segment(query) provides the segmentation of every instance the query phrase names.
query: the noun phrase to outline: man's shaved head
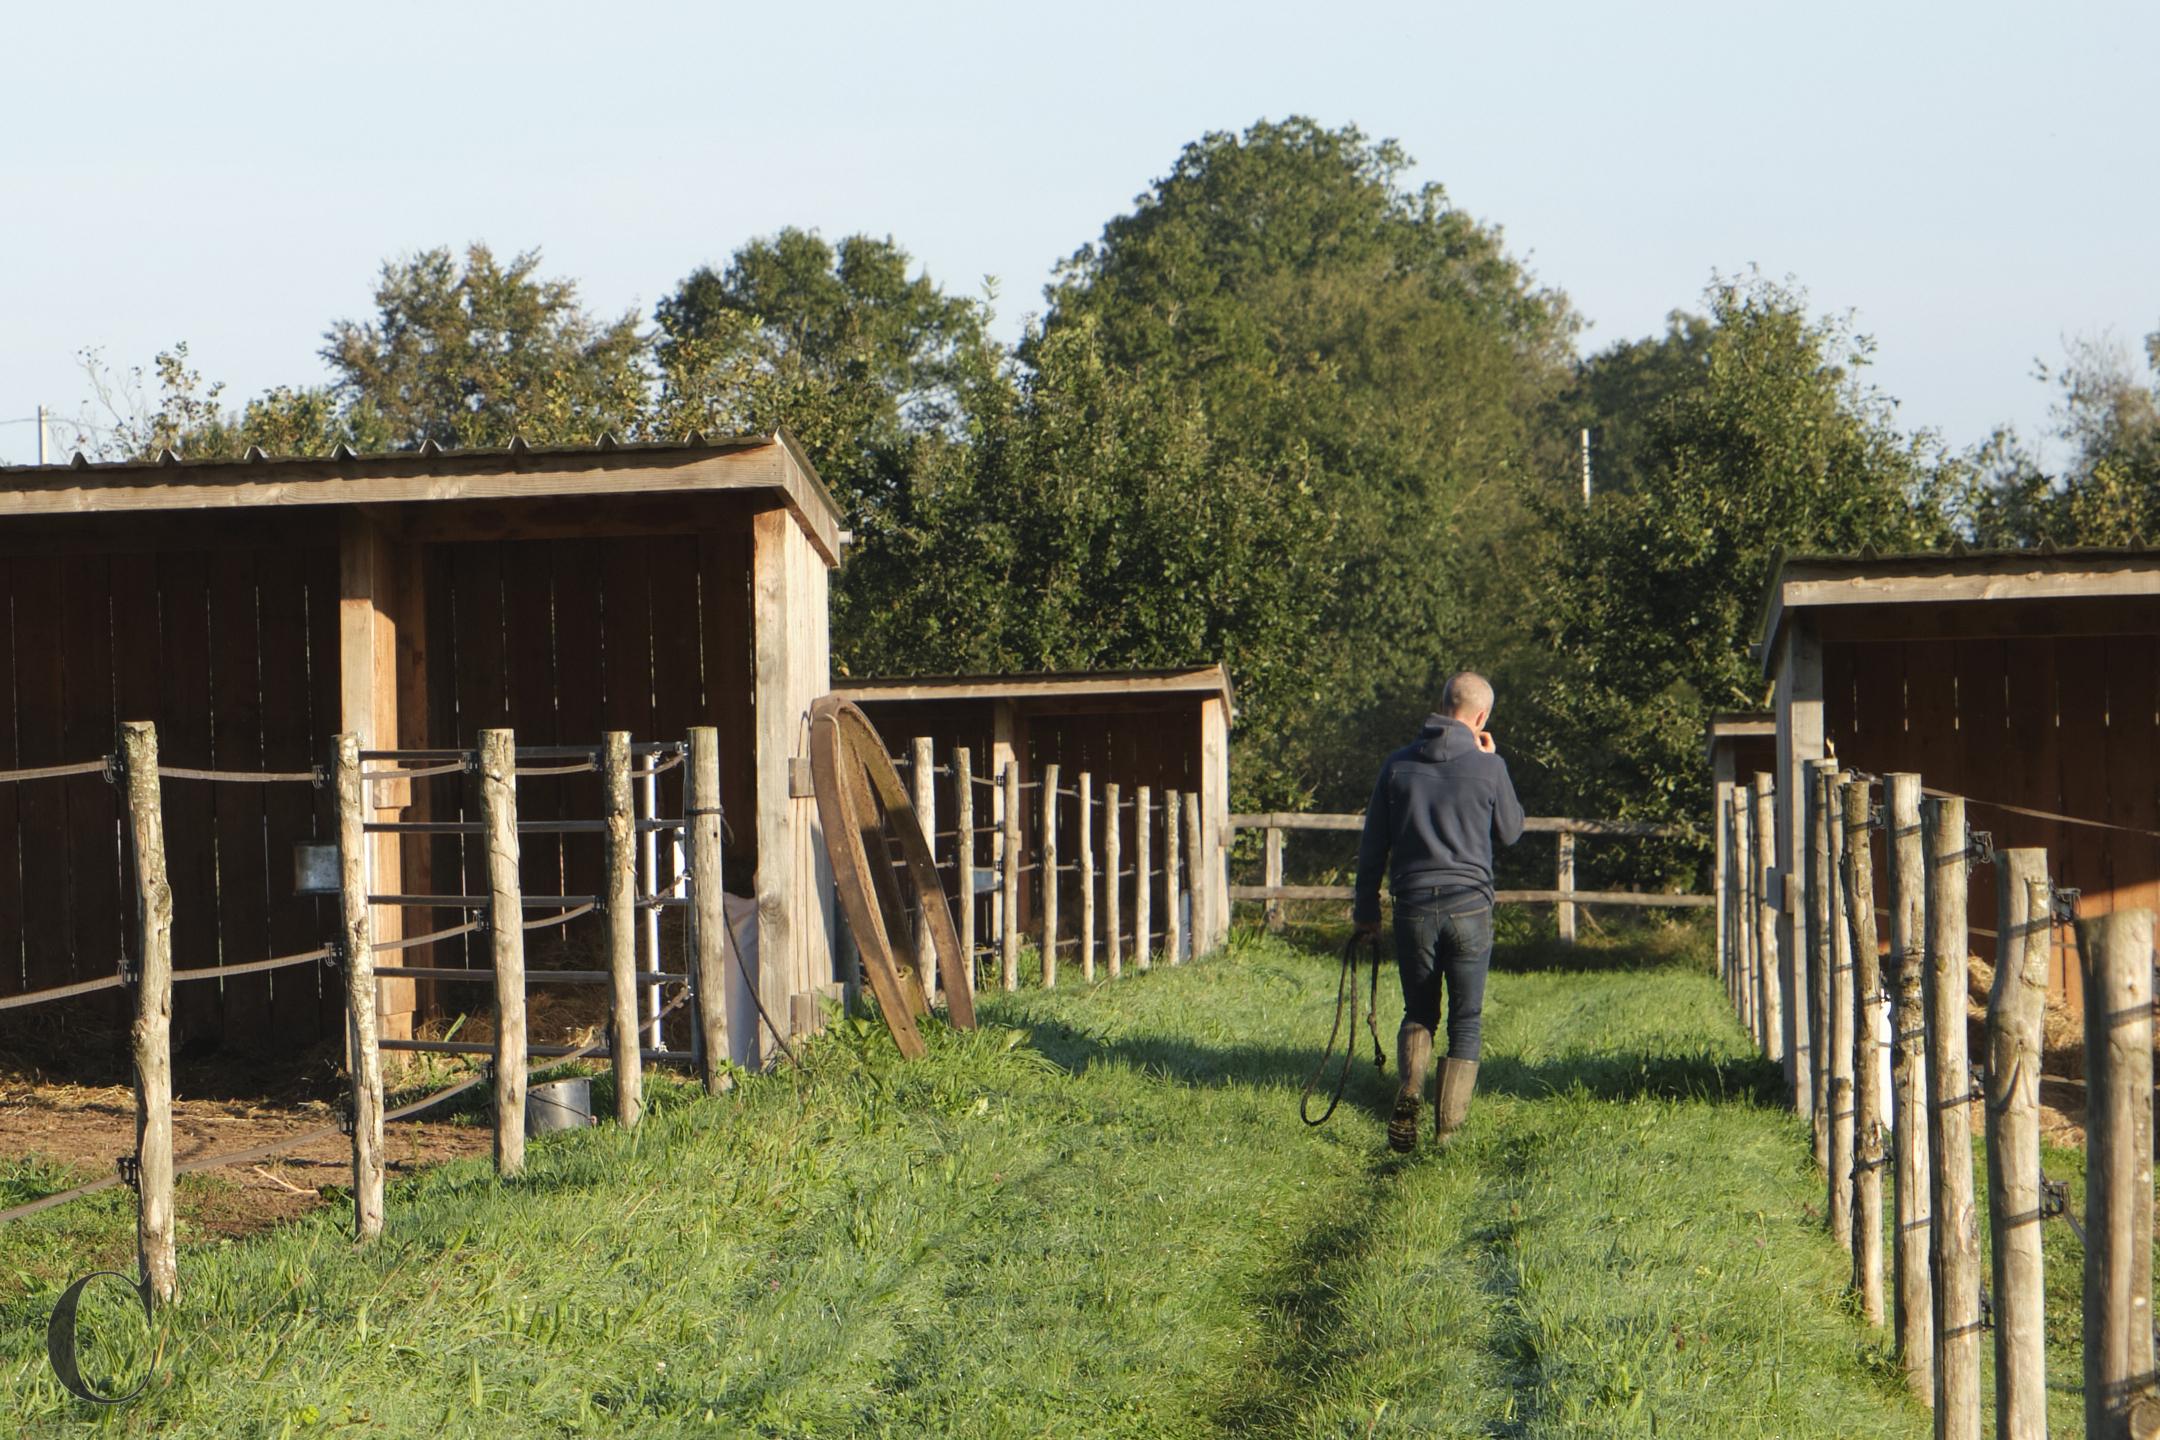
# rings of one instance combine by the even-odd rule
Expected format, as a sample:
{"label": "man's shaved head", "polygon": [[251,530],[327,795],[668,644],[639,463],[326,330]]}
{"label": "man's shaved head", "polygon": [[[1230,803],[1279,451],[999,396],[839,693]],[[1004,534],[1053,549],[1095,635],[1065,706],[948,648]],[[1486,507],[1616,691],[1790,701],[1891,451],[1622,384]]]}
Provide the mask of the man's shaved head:
{"label": "man's shaved head", "polygon": [[1442,715],[1466,720],[1490,712],[1495,700],[1493,687],[1487,679],[1476,672],[1462,671],[1451,676],[1443,688],[1439,708]]}

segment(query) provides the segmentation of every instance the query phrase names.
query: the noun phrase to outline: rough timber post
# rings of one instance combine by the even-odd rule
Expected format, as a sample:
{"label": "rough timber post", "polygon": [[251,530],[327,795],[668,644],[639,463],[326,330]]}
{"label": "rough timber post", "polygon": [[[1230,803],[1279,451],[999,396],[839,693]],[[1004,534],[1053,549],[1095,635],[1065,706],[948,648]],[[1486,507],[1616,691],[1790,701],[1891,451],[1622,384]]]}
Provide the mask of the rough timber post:
{"label": "rough timber post", "polygon": [[1816,1163],[1827,1175],[1829,1168],[1830,1128],[1829,1088],[1831,1067],[1828,1063],[1829,979],[1832,966],[1832,947],[1828,918],[1830,906],[1828,809],[1832,767],[1828,762],[1810,761],[1804,768],[1804,787],[1800,797],[1806,809],[1806,838],[1804,880],[1805,905],[1809,921],[1807,932],[1812,951],[1807,969],[1810,988],[1808,1053],[1814,1062],[1809,1068],[1813,1089],[1811,1113]]}
{"label": "rough timber post", "polygon": [[1765,1055],[1774,1062],[1785,1062],[1784,999],[1781,981],[1778,940],[1779,911],[1770,880],[1777,852],[1774,776],[1761,771],[1755,776],[1754,797],[1753,871],[1757,879],[1757,953],[1756,958],[1759,1026]]}
{"label": "rough timber post", "polygon": [[[1557,835],[1556,888],[1562,895],[1571,894],[1575,888],[1576,836],[1571,832],[1563,831]],[[1576,940],[1576,906],[1571,900],[1563,899],[1556,906],[1557,937],[1562,944],[1573,944]]]}
{"label": "rough timber post", "polygon": [[1926,851],[1921,832],[1921,779],[1914,773],[1886,776],[1886,822],[1888,827],[1891,988],[1894,997],[1892,1094],[1896,1216],[1894,1247],[1895,1342],[1907,1381],[1916,1396],[1932,1406],[1934,1395],[1930,1243],[1931,1217],[1923,981],[1925,961]]}
{"label": "rough timber post", "polygon": [[2089,1440],[2124,1440],[2153,1433],[2154,1340],[2151,1308],[2153,1228],[2153,1125],[2152,910],[2127,909],[2077,922],[2085,1002],[2087,1198],[2083,1323],[2086,1433]]}
{"label": "rough timber post", "polygon": [[1874,899],[1870,786],[1857,778],[1842,785],[1841,816],[1844,837],[1842,886],[1852,963],[1854,1161],[1851,1206],[1854,1241],[1854,1285],[1867,1323],[1880,1328],[1885,1318],[1882,1191],[1885,1162],[1881,1084],[1880,1021],[1885,1003]]}
{"label": "rough timber post", "polygon": [[1139,786],[1136,795],[1135,921],[1134,934],[1135,967],[1144,972],[1151,968],[1151,816],[1151,790],[1149,786]]}
{"label": "rough timber post", "polygon": [[1082,770],[1077,777],[1077,836],[1079,852],[1080,912],[1079,946],[1083,980],[1092,982],[1096,975],[1097,916],[1096,901],[1096,857],[1093,828],[1094,789],[1091,771]]}
{"label": "rough timber post", "polygon": [[[1280,826],[1269,825],[1264,832],[1264,884],[1272,890],[1282,887],[1284,874],[1284,831]],[[1283,903],[1278,897],[1265,900],[1264,912],[1265,926],[1269,933],[1280,933],[1285,927],[1285,913]]]}
{"label": "rough timber post", "polygon": [[383,1077],[379,1048],[368,875],[369,844],[365,830],[366,800],[358,735],[345,733],[335,738],[333,770],[340,872],[340,964],[345,986],[349,1081],[351,1090],[354,1218],[355,1238],[364,1242],[380,1234],[384,1222]]}
{"label": "rough timber post", "polygon": [[637,847],[631,779],[630,736],[619,731],[604,735],[601,764],[605,811],[604,903],[610,982],[610,1041],[617,1123],[626,1127],[637,1124],[641,1109],[641,1044],[636,963],[637,907]]}
{"label": "rough timber post", "polygon": [[[687,737],[687,772],[684,780],[689,848],[692,953],[694,970],[696,1019],[700,1035],[701,1079],[707,1093],[720,1093],[728,1076],[722,1062],[730,1058],[726,966],[733,943],[727,929],[724,904],[722,798],[717,727],[690,727]],[[746,978],[741,993],[758,995],[756,977]],[[779,961],[766,959],[761,947],[760,966]],[[761,1045],[752,1044],[751,1056],[761,1053]]]}
{"label": "rough timber post", "polygon": [[1185,847],[1188,906],[1191,918],[1188,928],[1188,958],[1196,959],[1207,953],[1212,944],[1212,925],[1206,918],[1214,913],[1210,879],[1211,869],[1205,850],[1205,824],[1198,791],[1186,791],[1184,799]]}
{"label": "rough timber post", "polygon": [[142,1276],[158,1302],[172,1303],[177,1286],[170,1037],[173,980],[171,941],[173,905],[166,867],[156,732],[151,722],[123,722],[117,734],[135,879],[137,962],[135,1016],[131,1030],[137,1100],[136,1182],[139,1193],[138,1250]]}
{"label": "rough timber post", "polygon": [[1732,981],[1736,1014],[1749,1034],[1760,1041],[1753,1020],[1752,981],[1754,939],[1757,929],[1753,906],[1751,822],[1752,787],[1745,784],[1735,784],[1729,817],[1733,838],[1735,944]]}
{"label": "rough timber post", "polygon": [[1829,950],[1823,965],[1825,988],[1823,1045],[1818,1058],[1825,1077],[1827,1213],[1831,1236],[1849,1251],[1854,1245],[1852,1210],[1855,1143],[1853,952],[1845,899],[1844,868],[1845,829],[1842,812],[1842,786],[1833,766],[1826,765],[1821,772],[1824,853],[1820,881],[1826,904],[1822,919]]}
{"label": "rough timber post", "polygon": [[[935,748],[933,738],[917,736],[911,742],[911,775],[914,805],[926,844],[935,858],[937,847]],[[915,928],[916,952],[923,959],[918,968],[925,1002],[933,1006],[937,1003],[938,967],[932,958],[934,954],[926,916],[917,914]],[[929,903],[937,897],[924,896],[921,903]]]}
{"label": "rough timber post", "polygon": [[1171,786],[1163,792],[1165,855],[1164,871],[1165,933],[1165,958],[1170,965],[1177,965],[1188,957],[1184,946],[1180,901],[1181,793]]}
{"label": "rough timber post", "polygon": [[1997,1434],[2000,1440],[2047,1440],[2047,1411],[2039,1114],[2039,1085],[2053,923],[2046,851],[2032,848],[1997,852],[1998,954],[1987,1014],[1986,1117],[1993,1298]]}
{"label": "rough timber post", "polygon": [[510,729],[487,729],[480,732],[478,787],[489,899],[487,915],[494,974],[495,1024],[494,1055],[494,1158],[499,1175],[514,1176],[523,1171],[527,1046],[522,894],[519,873],[514,735]]}
{"label": "rough timber post", "polygon": [[1936,797],[1925,805],[1927,884],[1925,1003],[1929,1086],[1929,1151],[1932,1204],[1933,1354],[1937,1440],[1979,1440],[1982,1420],[1980,1398],[1980,1261],[1973,1179],[1971,1080],[1967,1041],[1969,837],[1962,798]]}
{"label": "rough timber post", "polygon": [[976,972],[976,849],[973,770],[971,749],[963,746],[953,749],[956,848],[956,886],[959,898],[957,919],[960,945],[971,986]]}
{"label": "rough timber post", "polygon": [[1007,761],[1001,769],[1002,817],[1000,913],[1002,986],[1007,991],[1017,991],[1019,980],[1019,943],[1018,882],[1020,861],[1019,782],[1017,761]]}
{"label": "rough timber post", "polygon": [[1104,789],[1105,824],[1104,828],[1106,953],[1108,977],[1114,981],[1122,976],[1122,879],[1121,786],[1116,782],[1106,782]]}
{"label": "rough timber post", "polygon": [[1047,989],[1055,987],[1057,980],[1059,926],[1059,850],[1057,829],[1060,765],[1051,761],[1044,766],[1041,777],[1040,820],[1040,842],[1038,858],[1038,903],[1041,925],[1041,984]]}
{"label": "rough timber post", "polygon": [[1783,626],[1772,664],[1776,686],[1772,705],[1776,718],[1776,830],[1763,863],[1784,877],[1774,938],[1773,984],[1781,993],[1779,1048],[1789,1098],[1802,1119],[1810,1119],[1814,1100],[1811,1009],[1809,913],[1799,899],[1798,877],[1803,874],[1808,843],[1805,814],[1806,763],[1825,754],[1823,650],[1812,618],[1800,611]]}

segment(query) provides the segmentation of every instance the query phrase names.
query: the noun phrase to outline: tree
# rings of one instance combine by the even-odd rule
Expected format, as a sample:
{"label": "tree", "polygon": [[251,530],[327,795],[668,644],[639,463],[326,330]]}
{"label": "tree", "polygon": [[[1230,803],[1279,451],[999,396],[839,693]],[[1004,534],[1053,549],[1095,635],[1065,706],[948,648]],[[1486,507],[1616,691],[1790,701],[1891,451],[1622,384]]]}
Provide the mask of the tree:
{"label": "tree", "polygon": [[1037,366],[1063,331],[1085,325],[1111,373],[1176,398],[1204,429],[1212,464],[1302,487],[1312,498],[1328,553],[1299,568],[1316,619],[1294,639],[1294,683],[1278,695],[1240,675],[1249,701],[1240,757],[1269,755],[1284,785],[1243,794],[1255,803],[1287,803],[1308,794],[1345,806],[1363,800],[1373,763],[1431,703],[1447,671],[1469,663],[1486,667],[1521,634],[1509,565],[1532,492],[1553,482],[1556,438],[1539,420],[1566,380],[1574,318],[1561,295],[1538,286],[1492,230],[1450,204],[1440,186],[1406,187],[1407,157],[1393,144],[1296,117],[1188,145],[1172,171],[1063,266],[1040,336],[1021,350]]}
{"label": "tree", "polygon": [[628,431],[645,412],[650,375],[634,312],[603,323],[583,310],[574,281],[538,277],[539,251],[526,251],[501,264],[485,245],[468,246],[462,266],[446,247],[384,264],[375,293],[376,317],[370,321],[341,320],[330,326],[321,355],[339,376],[332,391],[344,415],[371,411],[392,444],[414,446],[431,439],[445,448],[503,446],[519,435],[532,444],[581,444]]}
{"label": "tree", "polygon": [[1891,424],[1888,403],[1858,379],[1872,346],[1839,322],[1812,317],[1798,291],[1755,278],[1712,284],[1706,320],[1676,317],[1656,356],[1641,345],[1621,346],[1587,365],[1584,394],[1599,395],[1599,370],[1608,363],[1665,379],[1657,388],[1619,385],[1636,442],[1627,484],[1582,507],[1579,498],[1545,505],[1558,541],[1545,603],[1548,637],[1564,667],[1548,686],[1543,760],[1574,778],[1574,801],[1591,813],[1671,819],[1696,818],[1707,804],[1698,749],[1707,712],[1762,704],[1765,688],[1751,647],[1762,594],[1780,552],[1924,548],[1946,540],[1945,469],[1924,440],[1903,438]]}
{"label": "tree", "polygon": [[2056,386],[2055,433],[2068,449],[2069,460],[2060,474],[2050,474],[2010,430],[2000,431],[1971,458],[1976,474],[1969,527],[1978,543],[1991,546],[2056,545],[2132,545],[2160,537],[2160,332],[2145,338],[2149,379],[2138,376],[2121,346],[2106,338],[2075,341],[2063,366],[2040,374]]}
{"label": "tree", "polygon": [[1006,357],[987,335],[988,309],[978,301],[946,295],[926,274],[910,274],[910,256],[892,241],[855,234],[832,246],[814,232],[791,228],[739,248],[723,271],[701,266],[655,307],[659,331],[656,353],[663,380],[657,420],[668,428],[724,433],[768,431],[784,423],[800,442],[858,530],[868,532],[894,497],[921,436],[958,437],[972,396],[993,383]]}

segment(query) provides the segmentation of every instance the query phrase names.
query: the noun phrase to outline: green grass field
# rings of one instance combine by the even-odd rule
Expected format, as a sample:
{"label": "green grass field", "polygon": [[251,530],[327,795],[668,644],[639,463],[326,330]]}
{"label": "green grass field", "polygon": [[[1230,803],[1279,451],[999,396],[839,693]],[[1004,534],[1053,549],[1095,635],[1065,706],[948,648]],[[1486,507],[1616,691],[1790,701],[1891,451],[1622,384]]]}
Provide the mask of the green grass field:
{"label": "green grass field", "polygon": [[[1504,953],[1490,990],[1485,1081],[1469,1126],[1449,1152],[1399,1161],[1381,1143],[1385,1087],[1365,1055],[1335,1121],[1306,1130],[1295,1103],[1331,1014],[1335,964],[1325,950],[1245,937],[1208,962],[1104,985],[986,997],[981,1031],[933,1033],[930,1059],[905,1065],[869,1022],[847,1021],[809,1050],[807,1073],[764,1076],[715,1101],[663,1084],[636,1133],[600,1128],[535,1144],[527,1178],[504,1186],[479,1163],[456,1163],[392,1190],[386,1241],[355,1252],[333,1212],[250,1242],[183,1249],[181,1304],[160,1316],[156,1378],[141,1402],[101,1414],[64,1396],[43,1359],[43,1322],[59,1285],[99,1255],[126,1254],[130,1211],[112,1195],[0,1230],[0,1376],[29,1433],[238,1437],[330,1435],[1403,1436],[1919,1436],[1927,1420],[1840,1296],[1847,1265],[1812,1214],[1822,1203],[1802,1124],[1773,1104],[1774,1071],[1750,1056],[1692,932],[1666,931],[1661,942]],[[21,1165],[0,1178],[0,1202],[58,1183]],[[1383,1037],[1397,1005],[1383,984]]]}

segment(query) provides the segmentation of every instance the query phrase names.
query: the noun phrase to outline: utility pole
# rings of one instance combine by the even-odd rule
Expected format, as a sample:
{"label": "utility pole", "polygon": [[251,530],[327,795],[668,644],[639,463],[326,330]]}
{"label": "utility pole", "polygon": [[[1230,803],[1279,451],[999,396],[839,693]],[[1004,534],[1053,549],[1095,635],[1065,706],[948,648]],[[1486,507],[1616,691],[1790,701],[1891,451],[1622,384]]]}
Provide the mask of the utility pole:
{"label": "utility pole", "polygon": [[1589,427],[1583,427],[1580,432],[1581,448],[1581,472],[1583,501],[1586,507],[1591,503],[1592,494],[1591,441],[1591,431]]}
{"label": "utility pole", "polygon": [[37,462],[41,467],[47,463],[47,431],[46,408],[41,403],[37,408]]}

